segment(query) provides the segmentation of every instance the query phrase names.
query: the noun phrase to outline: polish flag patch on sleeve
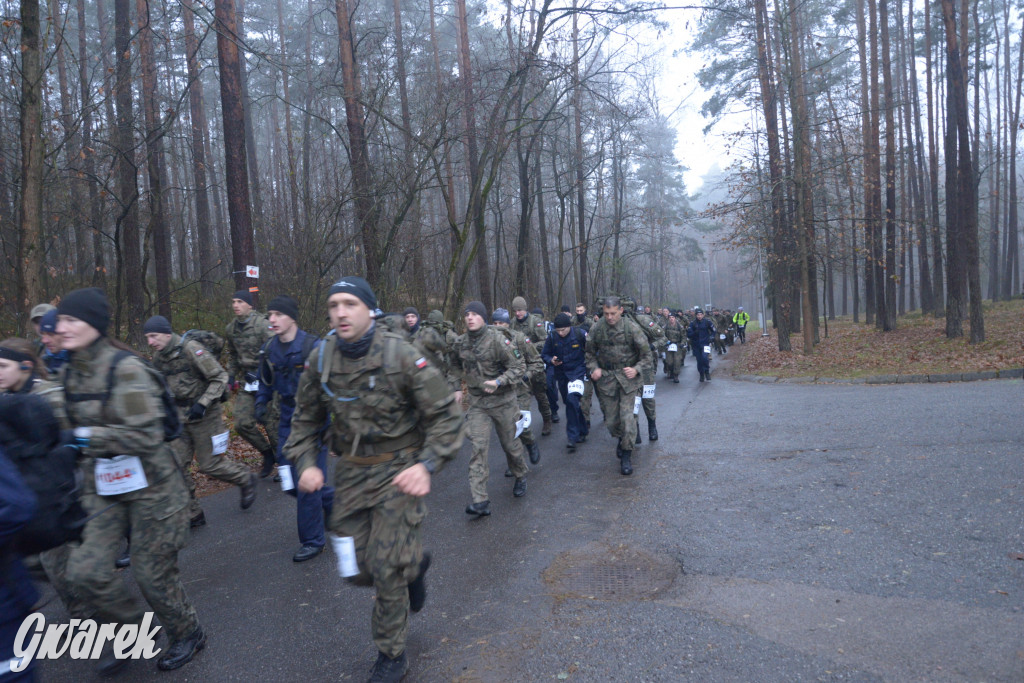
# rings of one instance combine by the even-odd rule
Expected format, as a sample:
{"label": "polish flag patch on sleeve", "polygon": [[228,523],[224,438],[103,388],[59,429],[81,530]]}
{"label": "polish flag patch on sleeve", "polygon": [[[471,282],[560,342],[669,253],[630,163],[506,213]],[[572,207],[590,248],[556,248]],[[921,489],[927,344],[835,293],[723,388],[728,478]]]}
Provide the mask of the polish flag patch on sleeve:
{"label": "polish flag patch on sleeve", "polygon": [[197,349],[195,352],[196,357],[197,356],[199,356],[203,355],[204,351],[203,349]]}
{"label": "polish flag patch on sleeve", "polygon": [[424,357],[420,357],[415,363],[415,364],[418,369],[422,369],[428,365],[428,361]]}

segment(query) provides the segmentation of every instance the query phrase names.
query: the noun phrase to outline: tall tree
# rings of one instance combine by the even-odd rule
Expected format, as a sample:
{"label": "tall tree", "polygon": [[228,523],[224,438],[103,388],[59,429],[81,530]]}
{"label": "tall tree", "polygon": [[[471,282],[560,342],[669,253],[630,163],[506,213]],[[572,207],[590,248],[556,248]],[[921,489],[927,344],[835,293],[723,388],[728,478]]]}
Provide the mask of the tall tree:
{"label": "tall tree", "polygon": [[209,205],[206,157],[204,146],[204,138],[207,128],[203,87],[200,77],[198,60],[199,42],[195,33],[194,8],[192,0],[183,0],[183,18],[185,33],[185,47],[190,109],[190,132],[196,218],[195,224],[199,267],[200,288],[204,297],[209,297],[213,292],[212,282],[210,278],[213,265],[213,241],[211,237],[212,226]]}
{"label": "tall tree", "polygon": [[22,186],[17,266],[18,270],[18,295],[17,308],[20,320],[22,311],[44,300],[43,273],[42,183],[43,179],[44,147],[42,135],[42,92],[43,86],[42,47],[40,35],[40,13],[38,0],[21,0],[21,100],[20,104],[21,170]]}

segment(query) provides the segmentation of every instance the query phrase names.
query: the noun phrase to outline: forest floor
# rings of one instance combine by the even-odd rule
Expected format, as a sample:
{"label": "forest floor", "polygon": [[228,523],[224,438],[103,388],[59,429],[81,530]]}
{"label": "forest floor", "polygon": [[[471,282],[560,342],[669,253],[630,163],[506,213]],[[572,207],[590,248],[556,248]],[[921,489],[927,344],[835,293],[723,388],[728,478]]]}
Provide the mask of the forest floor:
{"label": "forest floor", "polygon": [[820,328],[821,340],[811,356],[804,356],[802,334],[791,335],[792,351],[780,353],[774,329],[770,337],[760,337],[748,331],[748,345],[732,347],[743,351],[733,373],[786,377],[803,377],[854,378],[878,375],[989,371],[1024,367],[1024,300],[1016,299],[1008,302],[984,302],[985,341],[975,345],[969,344],[970,323],[964,321],[964,338],[947,339],[945,335],[945,319],[922,316],[920,311],[898,318],[896,330],[883,332],[847,317],[828,322],[827,337],[824,323]]}

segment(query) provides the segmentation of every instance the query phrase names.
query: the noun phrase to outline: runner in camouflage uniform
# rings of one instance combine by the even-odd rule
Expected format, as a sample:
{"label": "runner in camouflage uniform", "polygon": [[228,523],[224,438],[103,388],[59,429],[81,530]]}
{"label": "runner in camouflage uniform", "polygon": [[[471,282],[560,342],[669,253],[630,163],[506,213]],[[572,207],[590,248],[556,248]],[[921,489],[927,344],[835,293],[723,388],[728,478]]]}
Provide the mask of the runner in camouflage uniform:
{"label": "runner in camouflage uniform", "polygon": [[[528,313],[527,308],[527,303],[524,297],[518,296],[513,299],[512,307],[514,314],[510,322],[511,329],[522,333],[533,344],[542,346],[547,336],[547,331],[542,316]],[[537,402],[543,421],[541,435],[546,436],[551,433],[552,423],[557,421],[557,417],[553,413],[547,394],[546,377],[542,372],[540,377],[531,378],[531,391]]]}
{"label": "runner in camouflage uniform", "polygon": [[[189,535],[188,494],[179,465],[165,437],[162,389],[154,371],[130,351],[123,351],[105,336],[110,318],[109,303],[101,290],[93,288],[71,292],[60,302],[57,332],[72,355],[63,377],[68,417],[82,454],[83,504],[89,513],[100,513],[86,524],[80,546],[73,548],[67,561],[67,579],[94,611],[96,621],[140,625],[145,614],[113,567],[126,533],[132,533],[133,577],[172,642],[156,663],[161,670],[175,669],[187,663],[205,646],[205,635],[183,587],[178,568],[178,551],[185,546]],[[119,479],[122,492],[100,495],[95,473],[102,463],[105,468],[116,464],[108,459],[123,455],[139,459],[144,480],[135,475]],[[100,658],[100,672],[113,673],[128,660],[117,660],[109,643]]]}
{"label": "runner in camouflage uniform", "polygon": [[[265,435],[254,418],[255,399],[258,388],[259,353],[262,346],[273,336],[266,317],[252,308],[253,300],[248,291],[240,290],[233,295],[232,308],[236,317],[225,328],[225,344],[228,355],[226,368],[229,382],[236,391],[233,409],[233,414],[236,431],[262,455],[263,461],[259,475],[262,479],[272,473],[276,461],[277,441],[276,430],[268,429]],[[276,424],[278,419],[276,400],[268,409],[267,424]]]}
{"label": "runner in camouflage uniform", "polygon": [[651,366],[651,352],[648,340],[637,324],[624,315],[619,297],[607,297],[603,303],[604,318],[592,327],[586,346],[586,360],[610,434],[618,440],[617,455],[620,461],[620,471],[624,476],[632,473],[631,457],[635,439],[637,423],[634,413],[635,402],[643,386],[643,373]]}
{"label": "runner in camouflage uniform", "polygon": [[420,545],[419,527],[427,511],[422,497],[429,493],[432,475],[454,458],[462,442],[461,413],[439,370],[433,367],[416,348],[399,335],[377,328],[371,316],[377,299],[363,278],[347,277],[330,287],[328,303],[333,332],[309,357],[298,385],[295,410],[284,451],[298,472],[298,489],[310,493],[324,486],[325,473],[316,466],[322,432],[327,427],[332,451],[340,456],[334,474],[336,494],[328,528],[340,536],[353,538],[359,572],[353,582],[376,587],[371,627],[378,654],[371,681],[399,681],[409,667],[405,653],[409,611],[420,611],[426,596],[424,577],[431,560]]}
{"label": "runner in camouflage uniform", "polygon": [[[521,353],[510,337],[497,329],[486,325],[487,311],[480,301],[472,301],[466,307],[465,316],[468,332],[458,338],[452,356],[453,367],[467,382],[469,394],[469,406],[466,425],[473,449],[469,465],[469,476],[472,501],[466,509],[467,514],[482,516],[491,515],[487,487],[489,473],[488,456],[492,422],[506,456],[507,463],[515,478],[513,494],[517,498],[526,494],[526,475],[529,470],[524,459],[523,444],[515,437],[516,421],[520,419],[515,387],[522,382],[526,372],[526,365]],[[460,391],[456,397],[461,404]]]}
{"label": "runner in camouflage uniform", "polygon": [[[530,343],[522,333],[510,330],[509,325],[510,317],[507,309],[499,308],[492,313],[492,320],[496,326],[509,330],[513,335],[515,344],[522,354],[527,367],[527,371],[523,381],[516,384],[516,392],[518,405],[520,413],[532,411],[530,383],[531,379],[539,373],[543,375],[545,371],[545,365],[536,346]],[[540,457],[539,447],[534,437],[532,426],[523,428],[519,438],[529,455],[530,463],[535,464],[539,463]],[[511,477],[513,472],[509,469],[505,475]]]}

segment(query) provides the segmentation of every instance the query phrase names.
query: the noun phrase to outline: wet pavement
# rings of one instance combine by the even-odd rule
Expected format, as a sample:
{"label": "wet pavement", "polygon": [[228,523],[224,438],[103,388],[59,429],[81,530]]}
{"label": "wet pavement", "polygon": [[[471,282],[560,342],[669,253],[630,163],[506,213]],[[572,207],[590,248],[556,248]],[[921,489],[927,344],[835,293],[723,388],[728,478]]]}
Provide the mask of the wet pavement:
{"label": "wet pavement", "polygon": [[[574,454],[566,453],[564,419],[549,437],[538,437],[543,458],[530,475],[528,495],[515,500],[496,439],[491,445],[491,518],[472,519],[462,511],[468,502],[468,447],[435,479],[423,536],[433,555],[426,608],[410,620],[408,681],[1024,681],[1024,432],[1020,410],[1024,381],[876,386],[764,385],[729,380],[726,359],[715,358],[713,382],[701,385],[690,357],[678,385],[658,377],[659,442],[643,444],[636,452],[633,477],[622,477],[595,398],[591,438]],[[131,662],[118,681],[210,681],[365,680],[376,653],[368,632],[373,589],[352,587],[339,578],[332,551],[301,565],[290,560],[298,545],[293,500],[265,479],[253,509],[242,513],[234,489],[202,499],[209,525],[196,531],[181,557],[182,574],[208,636],[207,648],[179,672],[159,673],[153,661]],[[67,659],[40,663],[43,681],[91,681],[94,663]],[[53,599],[43,610],[49,622],[65,616]]]}

